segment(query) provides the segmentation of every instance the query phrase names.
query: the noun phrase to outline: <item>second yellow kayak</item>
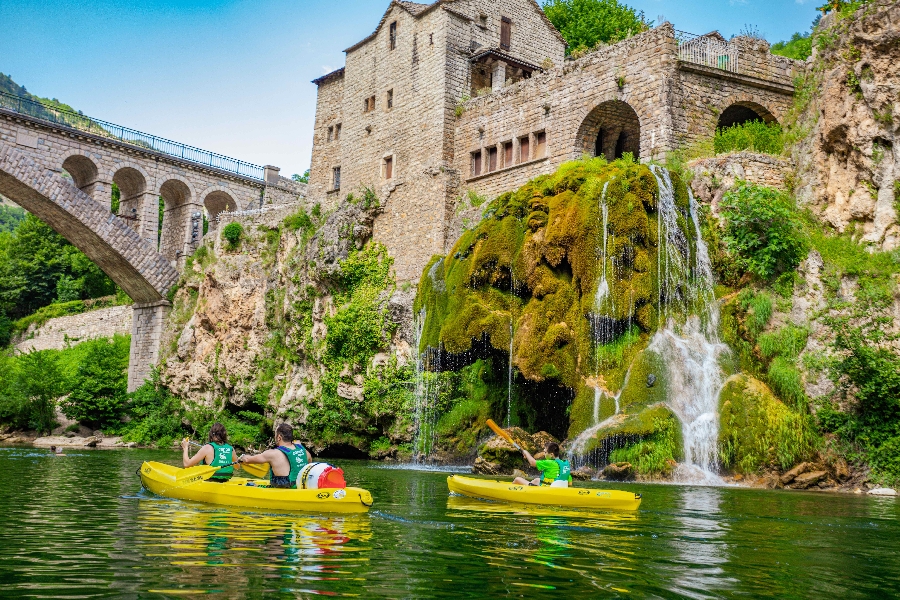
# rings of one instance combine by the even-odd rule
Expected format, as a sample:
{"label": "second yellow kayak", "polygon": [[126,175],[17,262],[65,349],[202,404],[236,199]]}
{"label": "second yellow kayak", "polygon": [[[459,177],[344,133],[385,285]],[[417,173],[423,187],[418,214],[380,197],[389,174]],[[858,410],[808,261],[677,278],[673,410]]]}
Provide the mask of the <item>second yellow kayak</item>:
{"label": "second yellow kayak", "polygon": [[641,495],[626,491],[570,487],[566,488],[555,488],[547,486],[526,486],[505,482],[453,475],[448,478],[448,487],[451,492],[475,498],[529,504],[602,509],[637,510],[641,502]]}

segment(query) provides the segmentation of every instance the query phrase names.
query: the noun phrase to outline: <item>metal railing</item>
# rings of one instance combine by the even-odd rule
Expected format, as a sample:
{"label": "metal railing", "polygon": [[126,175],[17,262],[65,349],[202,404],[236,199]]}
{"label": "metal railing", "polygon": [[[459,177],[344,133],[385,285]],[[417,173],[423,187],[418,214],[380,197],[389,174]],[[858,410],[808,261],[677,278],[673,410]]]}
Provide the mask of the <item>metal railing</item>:
{"label": "metal railing", "polygon": [[739,53],[735,46],[724,41],[708,36],[702,36],[681,31],[676,31],[676,41],[678,45],[678,58],[683,61],[720,69],[731,72],[737,73],[739,66]]}
{"label": "metal railing", "polygon": [[253,179],[264,180],[264,167],[137,131],[101,120],[91,118],[86,115],[4,92],[0,92],[0,108],[88,133],[120,141],[140,148],[157,152],[189,162],[218,169]]}

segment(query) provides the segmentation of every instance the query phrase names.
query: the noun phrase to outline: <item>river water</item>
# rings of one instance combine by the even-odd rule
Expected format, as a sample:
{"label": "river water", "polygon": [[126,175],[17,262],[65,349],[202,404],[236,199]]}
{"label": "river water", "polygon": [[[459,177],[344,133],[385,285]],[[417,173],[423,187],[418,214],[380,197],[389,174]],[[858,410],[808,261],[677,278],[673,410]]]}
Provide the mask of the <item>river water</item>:
{"label": "river water", "polygon": [[635,513],[534,509],[447,496],[446,473],[390,468],[375,462],[340,461],[349,484],[370,489],[376,499],[371,513],[359,516],[263,514],[158,498],[141,491],[135,471],[144,459],[178,463],[178,454],[167,451],[73,451],[63,458],[32,448],[0,448],[0,597],[90,598],[97,597],[176,597],[216,594],[222,597],[306,597],[314,595],[410,598],[518,596],[531,597],[553,590],[556,597],[693,597],[868,598],[900,595],[900,503],[891,498],[668,485],[587,483],[591,487],[619,487],[644,494],[642,508]]}

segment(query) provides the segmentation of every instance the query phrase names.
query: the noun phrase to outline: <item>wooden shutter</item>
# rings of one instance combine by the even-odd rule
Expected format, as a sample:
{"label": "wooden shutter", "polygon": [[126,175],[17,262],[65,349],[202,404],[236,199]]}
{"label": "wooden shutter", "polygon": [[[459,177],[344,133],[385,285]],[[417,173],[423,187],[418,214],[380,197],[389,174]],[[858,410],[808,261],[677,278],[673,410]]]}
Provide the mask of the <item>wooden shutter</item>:
{"label": "wooden shutter", "polygon": [[488,149],[488,171],[491,172],[495,171],[497,168],[497,147],[493,147]]}
{"label": "wooden shutter", "polygon": [[392,157],[385,158],[385,179],[392,179]]}
{"label": "wooden shutter", "polygon": [[477,176],[481,175],[481,152],[477,151],[472,153],[472,175]]}
{"label": "wooden shutter", "polygon": [[522,137],[520,140],[520,162],[524,162],[528,161],[530,157],[529,154],[530,150],[529,148],[530,142],[529,137]]}
{"label": "wooden shutter", "polygon": [[509,166],[513,164],[513,142],[506,142],[504,145],[504,167]]}
{"label": "wooden shutter", "polygon": [[511,20],[507,17],[502,17],[501,22],[501,33],[500,48],[506,50],[510,50],[511,46]]}

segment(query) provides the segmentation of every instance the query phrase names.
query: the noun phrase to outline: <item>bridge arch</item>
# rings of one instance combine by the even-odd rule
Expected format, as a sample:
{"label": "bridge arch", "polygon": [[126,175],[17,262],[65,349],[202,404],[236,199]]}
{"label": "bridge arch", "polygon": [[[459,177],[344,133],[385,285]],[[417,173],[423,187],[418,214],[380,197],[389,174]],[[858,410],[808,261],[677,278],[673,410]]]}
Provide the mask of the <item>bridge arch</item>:
{"label": "bridge arch", "polygon": [[594,157],[603,155],[609,160],[620,158],[627,152],[632,153],[635,159],[640,159],[641,135],[641,120],[636,109],[626,102],[618,99],[602,101],[588,113],[583,120],[576,135],[575,152],[577,156],[586,155]]}
{"label": "bridge arch", "polygon": [[72,178],[74,186],[84,191],[89,186],[98,180],[99,171],[97,164],[89,156],[83,153],[72,153],[63,160],[61,166]]}
{"label": "bridge arch", "polygon": [[237,210],[238,205],[236,200],[232,191],[222,186],[212,186],[203,191],[203,205],[208,215],[210,231],[217,227],[216,219],[221,212],[228,211],[233,211]]}
{"label": "bridge arch", "polygon": [[770,110],[748,94],[740,94],[729,97],[723,104],[716,123],[716,128],[720,129],[757,120],[767,123],[777,123],[781,120]]}
{"label": "bridge arch", "polygon": [[164,182],[160,185],[158,195],[163,198],[164,206],[159,252],[171,261],[176,262],[184,258],[189,249],[191,238],[190,226],[193,214],[201,209],[196,200],[197,195],[190,182],[182,177],[174,174],[164,176],[159,179]]}

